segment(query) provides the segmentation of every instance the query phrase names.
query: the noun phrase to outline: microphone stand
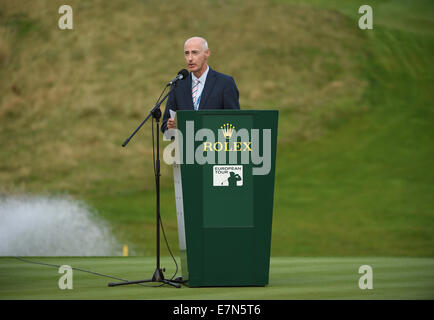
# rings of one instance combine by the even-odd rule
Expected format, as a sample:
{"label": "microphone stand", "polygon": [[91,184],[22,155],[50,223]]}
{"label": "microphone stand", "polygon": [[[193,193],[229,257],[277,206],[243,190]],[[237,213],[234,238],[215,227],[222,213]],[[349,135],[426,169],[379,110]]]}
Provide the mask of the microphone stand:
{"label": "microphone stand", "polygon": [[168,284],[177,288],[181,288],[181,285],[172,280],[165,280],[163,272],[165,270],[160,268],[160,170],[159,147],[159,122],[161,117],[161,113],[160,106],[169,95],[172,91],[175,86],[176,86],[176,82],[173,83],[169,83],[166,87],[170,85],[171,87],[169,92],[165,95],[163,99],[158,101],[152,109],[149,114],[142,122],[134,131],[124,142],[121,147],[125,147],[131,139],[144,124],[151,116],[156,120],[156,128],[157,132],[156,136],[157,140],[156,161],[155,167],[156,189],[157,206],[156,209],[156,235],[157,239],[156,256],[156,269],[151,279],[131,281],[126,281],[115,283],[109,283],[108,286],[110,287],[123,285],[136,284],[148,282],[160,282],[164,284]]}

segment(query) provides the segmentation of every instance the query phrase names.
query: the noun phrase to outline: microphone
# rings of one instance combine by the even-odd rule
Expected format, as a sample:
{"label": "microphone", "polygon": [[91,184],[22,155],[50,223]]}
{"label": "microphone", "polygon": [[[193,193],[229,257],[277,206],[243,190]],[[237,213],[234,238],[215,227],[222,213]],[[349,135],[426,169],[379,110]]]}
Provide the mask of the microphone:
{"label": "microphone", "polygon": [[179,80],[186,79],[184,78],[188,77],[189,73],[186,69],[183,69],[179,71],[177,76],[171,80],[168,84],[169,85],[173,85],[175,83]]}

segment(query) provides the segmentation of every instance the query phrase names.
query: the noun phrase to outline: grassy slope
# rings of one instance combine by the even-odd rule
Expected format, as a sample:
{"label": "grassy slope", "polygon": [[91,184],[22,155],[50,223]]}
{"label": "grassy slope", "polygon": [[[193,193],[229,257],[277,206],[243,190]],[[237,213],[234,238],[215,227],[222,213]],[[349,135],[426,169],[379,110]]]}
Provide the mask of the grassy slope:
{"label": "grassy slope", "polygon": [[[73,290],[59,290],[58,285],[59,275],[57,268],[26,263],[10,258],[0,258],[0,299],[155,299],[179,300],[190,299],[213,300],[243,299],[248,300],[280,299],[284,300],[295,299],[434,299],[434,260],[430,258],[387,258],[381,257],[347,258],[300,258],[276,257],[271,260],[269,285],[265,287],[197,288],[184,287],[180,289],[165,286],[158,289],[133,285],[120,287],[107,287],[108,283],[116,280],[78,271],[73,271]],[[72,267],[103,273],[125,279],[136,280],[149,278],[155,266],[155,259],[142,257],[114,258],[44,258],[31,258],[31,260],[57,265],[66,264]],[[358,284],[360,276],[358,272],[360,265],[371,265],[373,272],[373,290],[360,290]],[[162,264],[167,267],[167,275],[174,273],[173,263],[167,259],[163,259]]]}
{"label": "grassy slope", "polygon": [[[433,72],[429,67],[434,51],[432,34],[426,33],[433,24],[432,18],[424,12],[426,3],[418,6],[413,3],[410,11],[408,2],[373,4],[376,24],[373,31],[368,33],[364,48],[367,55],[363,77],[371,82],[363,98],[369,102],[370,108],[365,114],[350,118],[345,124],[332,132],[324,140],[302,144],[280,156],[293,165],[281,168],[282,179],[277,179],[277,213],[280,207],[292,218],[286,219],[276,215],[274,242],[293,243],[291,254],[313,253],[317,255],[326,254],[332,248],[339,254],[368,255],[374,253],[378,255],[432,255],[432,227],[434,220],[432,195],[434,190],[432,169],[433,150],[430,144],[434,137],[432,99]],[[289,219],[293,233],[283,233]]]}
{"label": "grassy slope", "polygon": [[[56,28],[56,11],[51,2],[1,4],[0,9],[0,62],[3,71],[0,76],[0,186],[4,192],[67,193],[86,200],[113,224],[116,234],[135,248],[137,254],[154,254],[154,201],[149,124],[125,150],[119,145],[138,124],[154,101],[164,82],[183,65],[180,49],[185,38],[200,31],[208,40],[213,50],[211,65],[220,71],[235,75],[241,94],[243,108],[277,108],[280,112],[275,207],[272,255],[432,255],[434,217],[432,158],[432,90],[433,22],[425,1],[374,2],[374,30],[362,31],[357,28],[357,1],[335,2],[313,1],[246,1],[235,5],[228,1],[199,3],[195,12],[184,9],[189,5],[163,1],[135,2],[126,6],[119,2],[68,3],[75,9],[75,29],[71,32],[62,32]],[[177,243],[174,198],[169,167],[163,165],[163,217],[170,242],[176,251]]]}

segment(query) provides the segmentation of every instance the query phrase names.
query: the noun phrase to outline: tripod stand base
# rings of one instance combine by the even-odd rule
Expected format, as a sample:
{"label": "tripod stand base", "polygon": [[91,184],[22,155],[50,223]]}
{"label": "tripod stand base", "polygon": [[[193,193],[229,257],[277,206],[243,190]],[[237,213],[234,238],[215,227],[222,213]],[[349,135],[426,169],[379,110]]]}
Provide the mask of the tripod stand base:
{"label": "tripod stand base", "polygon": [[137,284],[151,282],[159,282],[173,286],[177,288],[181,288],[181,285],[175,282],[168,280],[164,279],[164,276],[161,269],[157,268],[154,273],[152,279],[140,280],[132,281],[128,281],[113,283],[109,283],[108,286],[111,287],[123,285]]}

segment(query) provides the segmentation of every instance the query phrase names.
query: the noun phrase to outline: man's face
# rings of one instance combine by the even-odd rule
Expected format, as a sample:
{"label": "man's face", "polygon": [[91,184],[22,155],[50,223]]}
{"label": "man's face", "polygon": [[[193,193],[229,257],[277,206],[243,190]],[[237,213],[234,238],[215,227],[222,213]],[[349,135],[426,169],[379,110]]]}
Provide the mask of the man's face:
{"label": "man's face", "polygon": [[208,56],[209,58],[210,50],[208,49],[204,50],[202,41],[199,39],[192,39],[186,43],[184,47],[184,53],[186,64],[190,72],[201,74],[206,70]]}

